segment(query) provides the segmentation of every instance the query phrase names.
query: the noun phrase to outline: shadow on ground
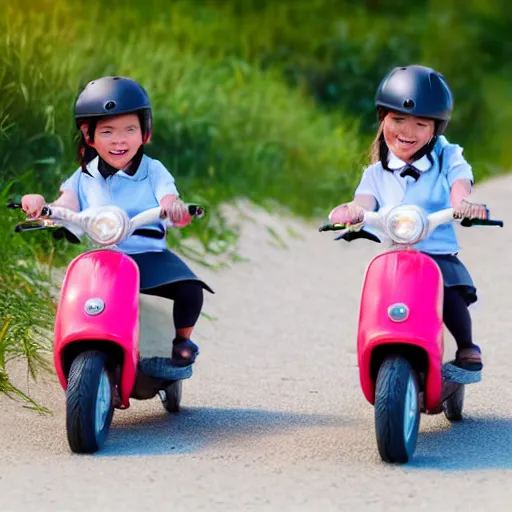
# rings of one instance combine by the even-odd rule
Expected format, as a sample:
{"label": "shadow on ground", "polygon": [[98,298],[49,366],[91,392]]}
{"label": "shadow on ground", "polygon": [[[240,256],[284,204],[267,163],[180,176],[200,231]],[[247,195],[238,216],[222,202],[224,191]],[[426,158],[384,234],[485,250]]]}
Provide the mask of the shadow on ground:
{"label": "shadow on ground", "polygon": [[465,419],[459,423],[449,424],[444,428],[437,431],[420,433],[414,458],[408,467],[418,469],[424,469],[455,471],[466,471],[488,469],[512,469],[512,419],[499,417],[474,417]]}
{"label": "shadow on ground", "polygon": [[112,425],[107,441],[102,451],[95,456],[158,455],[192,453],[214,444],[268,435],[293,434],[292,429],[315,427],[346,427],[348,420],[336,415],[314,415],[263,410],[206,408],[187,408],[176,414],[163,413],[137,419],[133,418],[121,419]]}

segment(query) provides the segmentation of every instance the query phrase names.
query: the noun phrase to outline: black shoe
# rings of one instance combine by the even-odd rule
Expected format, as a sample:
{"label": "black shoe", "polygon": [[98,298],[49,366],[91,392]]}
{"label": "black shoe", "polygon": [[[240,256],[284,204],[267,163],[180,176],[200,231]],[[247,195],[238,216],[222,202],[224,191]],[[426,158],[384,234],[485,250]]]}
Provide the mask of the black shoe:
{"label": "black shoe", "polygon": [[173,347],[172,352],[171,361],[174,366],[181,367],[185,367],[190,365],[194,363],[196,358],[199,353],[199,347],[189,339],[181,337],[176,337],[173,341]]}

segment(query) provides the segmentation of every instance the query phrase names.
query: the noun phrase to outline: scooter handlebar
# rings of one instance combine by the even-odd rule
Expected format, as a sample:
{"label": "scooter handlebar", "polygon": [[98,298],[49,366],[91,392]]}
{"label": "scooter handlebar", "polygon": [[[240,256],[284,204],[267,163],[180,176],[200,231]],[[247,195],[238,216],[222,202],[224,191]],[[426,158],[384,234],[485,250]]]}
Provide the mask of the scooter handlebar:
{"label": "scooter handlebar", "polygon": [[[378,212],[365,212],[363,223],[355,224],[334,224],[328,223],[323,225],[318,228],[319,232],[347,230],[358,230],[364,225],[378,225],[380,220],[384,218],[382,214]],[[440,225],[453,221],[459,221],[454,216],[454,208],[448,208],[428,215],[430,227],[429,231],[431,232]],[[464,227],[481,226],[496,226],[503,227],[504,223],[500,220],[482,219],[471,219],[466,217],[460,220],[460,224]],[[490,216],[490,211],[487,210],[488,216]]]}
{"label": "scooter handlebar", "polygon": [[480,219],[475,219],[465,218],[460,222],[461,226],[466,227],[477,226],[475,225],[482,226],[496,226],[503,227],[504,223],[500,220],[494,220],[486,219],[488,220]]}
{"label": "scooter handlebar", "polygon": [[[90,218],[90,214],[94,215],[93,211],[89,212],[85,210],[79,213],[60,206],[49,205],[45,205],[42,210],[40,216],[36,219],[31,219],[21,223],[15,227],[15,232],[30,231],[38,229],[45,229],[51,227],[57,227],[62,225],[69,229],[70,224],[79,227],[81,232],[87,229],[87,219]],[[130,220],[124,211],[123,216],[129,224],[126,224],[126,230],[123,239],[131,235],[139,228],[143,226],[157,223],[163,221],[160,207],[156,207],[141,213],[137,215]],[[205,211],[204,207],[194,204],[188,204],[187,207],[190,215],[194,218],[201,218],[205,215]],[[22,208],[21,203],[15,202],[10,202],[6,204],[8,208]],[[166,220],[164,223],[166,228],[172,227],[173,223]],[[166,235],[162,232],[162,237]]]}

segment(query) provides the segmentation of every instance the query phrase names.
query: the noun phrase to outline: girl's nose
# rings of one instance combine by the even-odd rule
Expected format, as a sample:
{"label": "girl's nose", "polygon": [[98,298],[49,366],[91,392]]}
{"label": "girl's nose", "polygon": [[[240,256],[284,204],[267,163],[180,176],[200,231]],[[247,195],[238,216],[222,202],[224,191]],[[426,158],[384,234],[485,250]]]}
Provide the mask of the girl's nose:
{"label": "girl's nose", "polygon": [[402,136],[406,138],[409,138],[413,136],[414,134],[414,128],[409,125],[405,124],[407,125],[402,126],[401,133]]}

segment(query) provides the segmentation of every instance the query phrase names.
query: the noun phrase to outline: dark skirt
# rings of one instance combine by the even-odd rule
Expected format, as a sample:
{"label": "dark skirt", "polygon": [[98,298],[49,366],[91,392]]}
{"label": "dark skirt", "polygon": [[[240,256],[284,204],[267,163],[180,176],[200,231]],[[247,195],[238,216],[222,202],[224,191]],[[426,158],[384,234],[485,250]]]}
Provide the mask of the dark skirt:
{"label": "dark skirt", "polygon": [[464,296],[467,305],[477,302],[477,291],[469,272],[463,263],[458,258],[456,255],[449,255],[445,254],[441,255],[437,254],[428,254],[438,265],[442,273],[445,287],[459,287]]}
{"label": "dark skirt", "polygon": [[159,252],[148,252],[136,254],[129,254],[139,267],[140,275],[140,289],[143,291],[159,287],[167,284],[191,280],[200,282],[204,289],[208,290],[211,294],[215,292],[204,282],[196,276],[183,260],[169,250]]}

